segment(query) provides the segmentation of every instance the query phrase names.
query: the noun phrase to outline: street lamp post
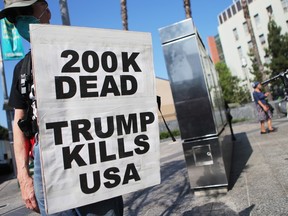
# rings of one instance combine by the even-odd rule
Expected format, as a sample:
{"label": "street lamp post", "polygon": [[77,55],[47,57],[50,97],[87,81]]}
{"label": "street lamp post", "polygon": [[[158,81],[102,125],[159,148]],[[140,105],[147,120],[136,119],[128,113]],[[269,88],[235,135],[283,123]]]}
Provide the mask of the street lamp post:
{"label": "street lamp post", "polygon": [[13,113],[11,109],[9,108],[8,103],[9,98],[8,95],[7,91],[6,78],[5,73],[3,60],[2,55],[2,51],[0,47],[0,70],[2,82],[3,93],[4,97],[4,101],[3,110],[7,111],[6,112],[6,116],[8,129],[9,140],[10,144],[10,148],[12,156],[12,160],[13,166],[14,176],[16,176],[16,168],[14,152],[13,144],[13,140],[12,121],[13,117],[12,115]]}
{"label": "street lamp post", "polygon": [[254,101],[253,94],[253,92],[251,88],[252,87],[249,77],[247,65],[246,59],[243,57],[241,60],[242,66],[245,76],[248,89],[250,93],[251,101]]}

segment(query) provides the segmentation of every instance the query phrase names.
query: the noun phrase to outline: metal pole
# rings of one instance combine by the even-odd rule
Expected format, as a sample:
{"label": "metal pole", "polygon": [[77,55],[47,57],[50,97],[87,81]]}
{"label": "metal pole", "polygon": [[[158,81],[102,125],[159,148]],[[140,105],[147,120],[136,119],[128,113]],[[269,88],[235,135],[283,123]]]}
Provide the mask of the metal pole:
{"label": "metal pole", "polygon": [[70,23],[69,11],[68,10],[67,0],[59,0],[60,9],[62,20],[62,24],[64,25],[68,25],[68,26],[72,25]]}
{"label": "metal pole", "polygon": [[248,91],[249,89],[250,97],[251,97],[251,101],[254,101],[253,94],[253,90],[251,88],[252,86],[249,78],[249,74],[246,61],[243,57],[242,62],[242,68],[244,72],[246,80]]}
{"label": "metal pole", "polygon": [[3,92],[4,96],[4,103],[3,108],[6,112],[6,114],[8,130],[10,144],[10,148],[12,156],[13,170],[15,178],[16,176],[16,167],[14,151],[13,140],[12,120],[13,118],[11,110],[8,106],[8,101],[9,99],[7,91],[6,79],[5,75],[4,66],[2,55],[2,50],[0,46],[0,71],[1,75]]}

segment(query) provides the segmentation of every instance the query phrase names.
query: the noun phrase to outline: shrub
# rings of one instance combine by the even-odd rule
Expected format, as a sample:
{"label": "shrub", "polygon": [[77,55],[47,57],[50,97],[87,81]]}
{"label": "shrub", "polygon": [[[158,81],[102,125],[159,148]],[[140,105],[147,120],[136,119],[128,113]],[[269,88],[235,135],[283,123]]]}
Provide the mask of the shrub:
{"label": "shrub", "polygon": [[[167,131],[163,132],[161,132],[160,135],[160,140],[163,139],[169,138],[170,136],[169,132]],[[172,131],[171,131],[174,137],[175,136],[180,136],[180,131],[178,130],[174,130]]]}

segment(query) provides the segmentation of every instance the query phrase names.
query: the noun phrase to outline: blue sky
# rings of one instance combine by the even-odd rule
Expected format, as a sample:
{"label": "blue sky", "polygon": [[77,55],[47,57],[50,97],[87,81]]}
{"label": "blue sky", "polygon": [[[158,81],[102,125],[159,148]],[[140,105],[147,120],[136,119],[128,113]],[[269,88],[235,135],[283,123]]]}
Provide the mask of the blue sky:
{"label": "blue sky", "polygon": [[[154,66],[156,76],[162,78],[168,78],[163,54],[159,37],[158,29],[180,21],[185,19],[185,13],[183,5],[183,0],[127,0],[129,30],[134,31],[149,32],[152,34],[154,58]],[[68,4],[70,17],[71,25],[75,26],[90,27],[95,28],[122,29],[122,26],[120,10],[120,0],[68,0]],[[207,37],[216,35],[218,23],[217,15],[232,4],[233,0],[191,0],[192,17],[197,28],[207,49]],[[62,23],[59,8],[59,0],[48,0],[50,11],[51,9],[52,15],[51,24],[61,25]],[[13,69],[17,61],[6,61],[4,64],[8,93],[10,92]],[[3,90],[2,83],[1,81],[0,96],[0,125],[7,127],[6,114],[2,109],[3,103]],[[24,43],[26,51],[29,49],[28,43]],[[3,0],[0,3],[0,8],[3,9]]]}

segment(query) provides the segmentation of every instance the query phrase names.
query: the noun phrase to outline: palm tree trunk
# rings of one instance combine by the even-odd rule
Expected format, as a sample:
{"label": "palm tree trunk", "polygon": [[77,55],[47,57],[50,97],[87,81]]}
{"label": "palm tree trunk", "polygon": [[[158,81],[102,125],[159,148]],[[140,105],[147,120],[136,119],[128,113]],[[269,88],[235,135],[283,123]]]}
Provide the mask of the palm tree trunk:
{"label": "palm tree trunk", "polygon": [[190,0],[184,0],[184,5],[186,18],[188,19],[192,17],[191,14],[191,9]]}
{"label": "palm tree trunk", "polygon": [[62,20],[62,24],[65,25],[70,25],[69,10],[68,12],[67,0],[59,0],[60,9]]}
{"label": "palm tree trunk", "polygon": [[127,4],[126,0],[121,0],[121,14],[122,20],[123,30],[128,30],[128,19],[127,8]]}
{"label": "palm tree trunk", "polygon": [[253,48],[252,50],[259,68],[259,70],[262,74],[262,78],[263,80],[263,76],[264,68],[259,54],[259,50],[257,44],[256,39],[253,28],[250,16],[249,8],[247,2],[247,0],[241,0],[241,2],[245,19],[247,24],[248,30],[249,33],[251,38],[251,42],[253,46]]}

